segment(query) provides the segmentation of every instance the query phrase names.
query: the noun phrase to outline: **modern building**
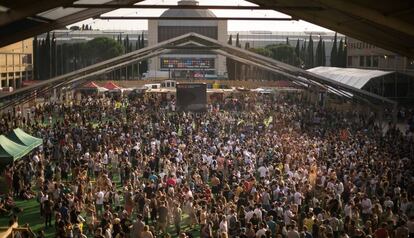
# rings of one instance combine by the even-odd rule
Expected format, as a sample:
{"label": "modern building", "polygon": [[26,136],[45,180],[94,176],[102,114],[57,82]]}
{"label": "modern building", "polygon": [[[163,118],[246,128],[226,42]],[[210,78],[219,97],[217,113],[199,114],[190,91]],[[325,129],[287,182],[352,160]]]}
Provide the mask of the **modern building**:
{"label": "modern building", "polygon": [[[194,32],[214,39],[223,42],[227,42],[227,21],[223,20],[185,20],[186,17],[201,17],[216,18],[213,12],[207,9],[168,9],[161,15],[159,20],[148,20],[148,45],[150,46],[166,40],[180,36],[187,33]],[[149,59],[149,72],[169,71],[172,77],[182,78],[189,77],[193,78],[211,76],[224,76],[226,72],[226,62],[225,57],[206,51],[205,52],[181,49],[175,50],[170,53]],[[183,0],[178,2],[178,5],[198,5],[198,2],[194,0]],[[166,17],[182,17],[184,20],[162,20]]]}
{"label": "modern building", "polygon": [[0,88],[8,89],[11,87],[14,89],[19,88],[23,85],[23,81],[32,79],[33,45],[33,39],[28,39],[0,48],[0,82],[1,80]]}
{"label": "modern building", "polygon": [[370,69],[374,69],[390,71],[394,71],[407,74],[414,75],[414,59],[410,59],[389,51],[361,41],[352,38],[348,38],[347,53],[347,67],[356,68]]}

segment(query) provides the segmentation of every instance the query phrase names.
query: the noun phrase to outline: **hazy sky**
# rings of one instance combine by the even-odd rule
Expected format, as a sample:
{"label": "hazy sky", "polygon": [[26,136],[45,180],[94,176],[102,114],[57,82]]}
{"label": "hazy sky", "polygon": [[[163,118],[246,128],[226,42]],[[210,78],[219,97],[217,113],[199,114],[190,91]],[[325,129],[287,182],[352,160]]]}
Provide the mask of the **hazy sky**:
{"label": "hazy sky", "polygon": [[[329,31],[331,30],[303,21],[228,21],[228,31],[235,31],[258,30],[281,31]],[[97,20],[89,19],[72,25],[90,24],[94,29],[109,30],[142,30],[147,29],[147,20]],[[232,16],[237,17],[245,16],[248,17],[289,17],[289,16],[278,12],[266,10],[211,10],[219,17]],[[152,10],[148,9],[121,9],[104,14],[104,16],[159,16],[165,9],[156,9]],[[200,5],[248,5],[255,6],[252,3],[241,0],[199,0]],[[147,0],[138,4],[142,4],[173,5],[177,4],[178,0]]]}

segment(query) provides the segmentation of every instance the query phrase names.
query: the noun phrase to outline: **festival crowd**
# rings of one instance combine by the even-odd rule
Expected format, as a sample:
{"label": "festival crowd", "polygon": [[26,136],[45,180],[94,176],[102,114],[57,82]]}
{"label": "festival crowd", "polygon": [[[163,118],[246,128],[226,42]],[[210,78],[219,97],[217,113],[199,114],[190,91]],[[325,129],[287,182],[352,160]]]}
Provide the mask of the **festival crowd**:
{"label": "festival crowd", "polygon": [[0,123],[0,132],[4,133],[16,127],[21,127],[30,134],[44,139],[44,143],[30,157],[16,161],[5,170],[4,177],[10,188],[10,193],[1,200],[0,213],[4,216],[11,215],[13,221],[26,214],[15,206],[15,199],[37,199],[40,216],[44,221],[44,231],[39,231],[38,236],[43,237],[45,231],[53,230],[55,237],[64,238],[92,237],[101,238],[131,237],[136,238],[171,237],[234,238],[414,238],[414,144],[412,131],[402,132],[390,123],[386,132],[377,123],[375,114],[344,113],[317,107],[291,97],[274,97],[270,95],[248,95],[234,98],[221,103],[209,104],[206,113],[175,112],[174,100],[166,101],[155,95],[147,95],[133,99],[123,98],[122,104],[110,98],[88,97],[78,104],[47,104],[33,108],[28,116],[11,112],[3,114]]}

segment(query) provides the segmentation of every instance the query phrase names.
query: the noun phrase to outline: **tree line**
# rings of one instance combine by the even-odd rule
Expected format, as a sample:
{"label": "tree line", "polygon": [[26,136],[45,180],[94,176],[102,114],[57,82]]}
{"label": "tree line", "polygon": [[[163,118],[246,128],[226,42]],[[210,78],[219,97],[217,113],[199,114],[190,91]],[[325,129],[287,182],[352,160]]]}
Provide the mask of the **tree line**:
{"label": "tree line", "polygon": [[[326,66],[327,64],[326,60],[325,43],[322,37],[320,37],[315,50],[312,35],[310,35],[308,40],[306,40],[301,44],[299,38],[297,41],[295,47],[291,46],[287,37],[285,44],[273,44],[257,48],[250,48],[250,43],[246,41],[245,48],[251,51],[297,67],[307,69],[320,66]],[[331,51],[330,66],[335,67],[346,67],[347,54],[346,45],[346,40],[340,39],[339,43],[338,45],[337,33],[335,33],[333,45]],[[228,57],[227,62],[228,79],[241,79],[250,73],[246,68],[250,69],[250,67],[229,58]],[[239,38],[239,34],[237,34],[236,39],[235,46],[240,48],[242,47]],[[229,35],[228,44],[233,45],[233,36]],[[265,78],[274,77],[260,71],[261,76],[264,76]],[[252,68],[255,70],[263,71],[254,67]]]}
{"label": "tree line", "polygon": [[[55,33],[51,35],[49,31],[44,39],[38,39],[38,37],[34,37],[33,44],[33,54],[34,60],[33,64],[34,80],[47,79],[68,73],[85,67],[144,47],[144,34],[138,35],[138,40],[133,44],[129,39],[128,35],[122,39],[121,34],[115,39],[104,37],[98,37],[86,42],[57,44]],[[113,79],[130,78],[140,77],[147,69],[148,65],[146,61],[142,61],[124,67],[113,72],[106,74]]]}

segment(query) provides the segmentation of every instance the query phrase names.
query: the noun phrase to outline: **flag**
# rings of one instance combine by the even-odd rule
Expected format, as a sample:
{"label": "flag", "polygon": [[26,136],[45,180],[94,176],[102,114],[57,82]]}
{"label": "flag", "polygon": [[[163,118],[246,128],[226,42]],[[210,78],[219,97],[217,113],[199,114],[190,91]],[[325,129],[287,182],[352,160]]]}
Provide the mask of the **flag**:
{"label": "flag", "polygon": [[180,125],[178,129],[177,135],[181,137],[182,135],[182,129]]}
{"label": "flag", "polygon": [[346,129],[342,129],[340,132],[340,139],[344,141],[348,140],[348,139],[350,135],[349,131]]}
{"label": "flag", "polygon": [[271,116],[268,117],[270,118],[264,119],[264,123],[267,128],[273,121],[273,117]]}

